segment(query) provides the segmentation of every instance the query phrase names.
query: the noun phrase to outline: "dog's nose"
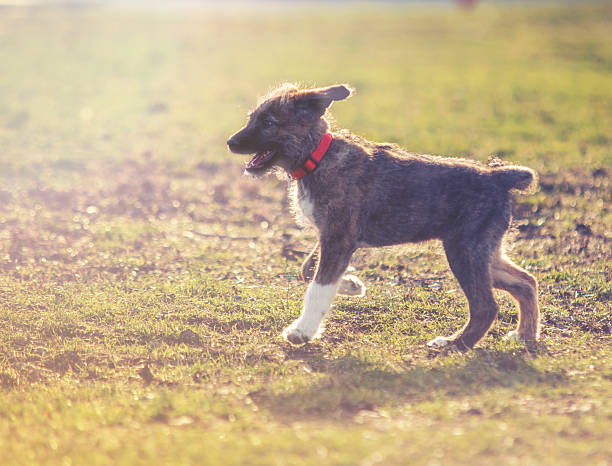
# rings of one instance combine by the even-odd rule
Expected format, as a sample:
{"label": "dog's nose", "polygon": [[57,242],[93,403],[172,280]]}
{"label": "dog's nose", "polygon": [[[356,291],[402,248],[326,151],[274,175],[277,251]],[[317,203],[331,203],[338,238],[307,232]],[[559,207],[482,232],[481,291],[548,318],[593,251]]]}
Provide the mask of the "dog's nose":
{"label": "dog's nose", "polygon": [[238,146],[239,145],[234,135],[229,140],[228,138],[227,144],[230,150],[230,151],[234,151]]}

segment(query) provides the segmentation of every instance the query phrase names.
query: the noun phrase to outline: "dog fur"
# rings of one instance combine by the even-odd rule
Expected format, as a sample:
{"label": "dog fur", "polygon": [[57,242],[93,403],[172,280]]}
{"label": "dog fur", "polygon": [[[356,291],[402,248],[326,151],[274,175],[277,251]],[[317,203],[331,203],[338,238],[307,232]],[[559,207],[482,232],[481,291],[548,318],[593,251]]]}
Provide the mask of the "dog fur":
{"label": "dog fur", "polygon": [[[539,314],[536,279],[505,256],[501,243],[511,221],[511,191],[526,192],[536,184],[536,175],[531,169],[518,166],[486,166],[467,160],[409,153],[395,145],[374,143],[343,130],[334,133],[331,144],[316,170],[297,180],[290,179],[290,190],[296,210],[317,230],[319,240],[303,264],[302,275],[308,284],[301,316],[284,330],[283,336],[293,344],[305,343],[319,334],[322,323],[336,294],[363,295],[365,289],[357,277],[344,274],[352,255],[358,248],[383,246],[437,239],[441,240],[451,269],[466,295],[469,306],[469,319],[461,330],[449,337],[438,337],[427,344],[439,347],[453,346],[461,350],[471,349],[488,331],[499,311],[492,288],[504,289],[518,301],[519,320],[517,328],[508,335],[512,338],[533,342],[539,335]],[[293,85],[285,85],[267,96],[250,115],[247,125],[228,140],[229,149],[235,153],[254,154],[245,171],[250,174],[259,175],[278,169],[289,174],[305,163],[330,127],[325,113],[334,101],[346,99],[354,92],[347,84],[315,89],[300,89]]]}

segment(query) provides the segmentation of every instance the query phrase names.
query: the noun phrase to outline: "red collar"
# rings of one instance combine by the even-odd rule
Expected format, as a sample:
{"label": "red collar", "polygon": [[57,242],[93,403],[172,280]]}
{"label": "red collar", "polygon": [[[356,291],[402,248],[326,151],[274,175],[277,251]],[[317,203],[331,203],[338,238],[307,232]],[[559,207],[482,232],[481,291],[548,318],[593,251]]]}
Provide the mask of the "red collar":
{"label": "red collar", "polygon": [[331,133],[327,132],[322,138],[318,146],[307,161],[300,167],[291,173],[292,178],[298,180],[306,176],[310,172],[314,171],[323,157],[326,153],[330,145],[333,138]]}

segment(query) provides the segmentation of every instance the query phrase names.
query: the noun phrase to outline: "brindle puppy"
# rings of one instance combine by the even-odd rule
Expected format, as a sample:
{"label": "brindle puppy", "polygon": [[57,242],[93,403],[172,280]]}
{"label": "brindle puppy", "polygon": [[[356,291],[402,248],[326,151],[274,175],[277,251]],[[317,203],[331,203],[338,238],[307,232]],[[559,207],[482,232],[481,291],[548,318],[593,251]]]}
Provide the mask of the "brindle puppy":
{"label": "brindle puppy", "polygon": [[517,166],[492,167],[461,159],[412,154],[394,145],[372,143],[344,130],[329,136],[325,113],[333,101],[346,99],[353,91],[346,85],[301,90],[292,85],[285,85],[272,93],[251,113],[247,125],[228,140],[231,152],[243,154],[255,153],[245,168],[248,174],[260,175],[277,167],[291,176],[290,187],[295,205],[318,231],[318,243],[303,265],[303,279],[311,282],[306,292],[301,316],[283,331],[284,338],[295,344],[305,343],[316,336],[336,294],[362,295],[365,289],[356,277],[343,275],[353,254],[358,248],[383,246],[437,239],[442,241],[448,261],[468,300],[469,320],[463,328],[451,337],[438,337],[427,344],[442,347],[452,345],[461,350],[471,349],[486,333],[499,312],[492,289],[497,288],[507,291],[519,302],[519,325],[508,337],[524,340],[537,340],[539,333],[539,315],[536,279],[504,256],[501,243],[511,219],[510,190],[525,191],[535,185],[535,173],[528,168]]}

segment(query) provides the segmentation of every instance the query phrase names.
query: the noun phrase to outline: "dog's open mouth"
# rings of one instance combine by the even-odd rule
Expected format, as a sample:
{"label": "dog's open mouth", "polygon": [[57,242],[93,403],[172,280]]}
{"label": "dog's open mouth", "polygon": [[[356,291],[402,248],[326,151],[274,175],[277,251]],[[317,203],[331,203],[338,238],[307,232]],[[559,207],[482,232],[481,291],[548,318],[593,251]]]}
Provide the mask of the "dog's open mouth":
{"label": "dog's open mouth", "polygon": [[246,171],[252,171],[261,169],[266,167],[269,163],[275,157],[276,153],[271,150],[261,152],[257,152],[251,159],[248,163],[246,167]]}

